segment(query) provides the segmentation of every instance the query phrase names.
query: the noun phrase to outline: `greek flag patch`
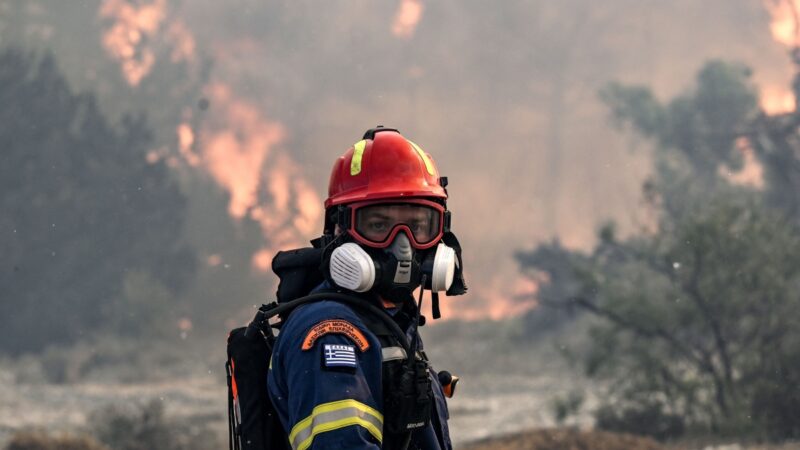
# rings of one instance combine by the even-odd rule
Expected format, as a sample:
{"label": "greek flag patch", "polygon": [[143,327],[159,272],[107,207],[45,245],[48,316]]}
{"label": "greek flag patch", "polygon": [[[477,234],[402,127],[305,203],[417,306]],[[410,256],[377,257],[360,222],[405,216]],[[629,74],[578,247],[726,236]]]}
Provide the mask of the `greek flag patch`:
{"label": "greek flag patch", "polygon": [[338,367],[355,368],[357,367],[357,363],[354,346],[349,345],[325,344],[323,349],[324,361],[324,365],[329,368]]}

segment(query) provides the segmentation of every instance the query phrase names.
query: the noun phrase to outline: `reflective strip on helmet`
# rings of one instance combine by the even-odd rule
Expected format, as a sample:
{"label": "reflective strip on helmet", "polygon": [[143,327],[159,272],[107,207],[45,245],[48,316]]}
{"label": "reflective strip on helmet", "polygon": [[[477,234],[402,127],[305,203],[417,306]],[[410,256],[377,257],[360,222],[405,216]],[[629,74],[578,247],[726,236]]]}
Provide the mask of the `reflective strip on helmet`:
{"label": "reflective strip on helmet", "polygon": [[428,157],[426,153],[416,144],[409,140],[408,141],[419,155],[423,161],[426,167],[427,171],[430,175],[435,175],[433,165],[431,161]]}
{"label": "reflective strip on helmet", "polygon": [[357,175],[361,172],[362,168],[362,160],[363,154],[366,146],[367,140],[361,140],[353,145],[354,150],[353,155],[351,161],[351,165],[350,172],[351,176]]}
{"label": "reflective strip on helmet", "polygon": [[315,436],[325,432],[331,431],[353,425],[357,425],[364,428],[380,442],[382,442],[382,435],[383,417],[380,412],[356,400],[349,399],[319,405],[313,409],[312,414],[295,425],[289,435],[289,440],[294,450],[304,450],[310,447],[313,442]]}

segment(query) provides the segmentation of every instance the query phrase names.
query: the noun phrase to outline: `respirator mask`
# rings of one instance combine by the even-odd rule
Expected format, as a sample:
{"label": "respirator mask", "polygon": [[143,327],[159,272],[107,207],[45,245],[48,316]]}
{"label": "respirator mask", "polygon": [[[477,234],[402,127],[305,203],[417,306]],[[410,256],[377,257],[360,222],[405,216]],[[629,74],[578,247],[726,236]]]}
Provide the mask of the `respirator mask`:
{"label": "respirator mask", "polygon": [[[326,249],[327,272],[331,281],[338,286],[358,293],[372,291],[389,300],[400,300],[410,297],[412,292],[425,281],[424,289],[428,289],[435,293],[446,292],[451,295],[457,295],[466,291],[461,273],[460,248],[451,247],[446,241],[459,243],[449,231],[449,213],[438,203],[425,200],[408,200],[401,203],[370,203],[354,204],[340,209],[337,214],[339,227],[347,232],[340,233]],[[450,294],[449,289],[458,288]]]}

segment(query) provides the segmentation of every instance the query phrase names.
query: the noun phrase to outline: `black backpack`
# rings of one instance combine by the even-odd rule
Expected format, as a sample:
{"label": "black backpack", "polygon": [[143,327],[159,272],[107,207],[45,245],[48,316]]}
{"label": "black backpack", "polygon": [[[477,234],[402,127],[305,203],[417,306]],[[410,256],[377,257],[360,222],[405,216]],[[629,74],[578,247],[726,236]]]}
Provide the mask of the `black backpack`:
{"label": "black backpack", "polygon": [[[282,450],[291,448],[288,437],[269,398],[266,381],[275,338],[272,328],[279,328],[281,322],[270,324],[270,319],[278,316],[282,322],[298,306],[315,301],[332,300],[347,304],[362,318],[369,329],[377,336],[389,336],[403,348],[408,356],[417,354],[415,342],[409,342],[405,333],[387,313],[367,300],[348,293],[335,290],[326,290],[307,295],[324,280],[318,268],[322,251],[316,247],[278,253],[272,262],[273,270],[280,278],[278,301],[261,306],[249,326],[233,329],[228,335],[226,368],[228,387],[229,444],[230,450]],[[398,363],[384,382],[393,387],[384,393],[385,404],[393,412],[385,415],[384,426],[388,433],[401,436],[407,445],[413,427],[423,426],[430,418],[432,403],[432,391],[427,375],[427,361],[410,358]]]}

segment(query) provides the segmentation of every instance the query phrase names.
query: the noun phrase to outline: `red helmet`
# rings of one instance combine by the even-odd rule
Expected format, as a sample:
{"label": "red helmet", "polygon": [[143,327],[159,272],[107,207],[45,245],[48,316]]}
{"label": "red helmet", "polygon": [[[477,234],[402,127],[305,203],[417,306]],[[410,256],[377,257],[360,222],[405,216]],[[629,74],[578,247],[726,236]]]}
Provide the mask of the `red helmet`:
{"label": "red helmet", "polygon": [[324,204],[326,209],[339,205],[374,200],[404,199],[409,197],[438,199],[442,202],[448,197],[433,159],[418,146],[405,138],[395,129],[380,126],[367,131],[362,140],[356,143],[334,163],[329,184],[329,195]]}

